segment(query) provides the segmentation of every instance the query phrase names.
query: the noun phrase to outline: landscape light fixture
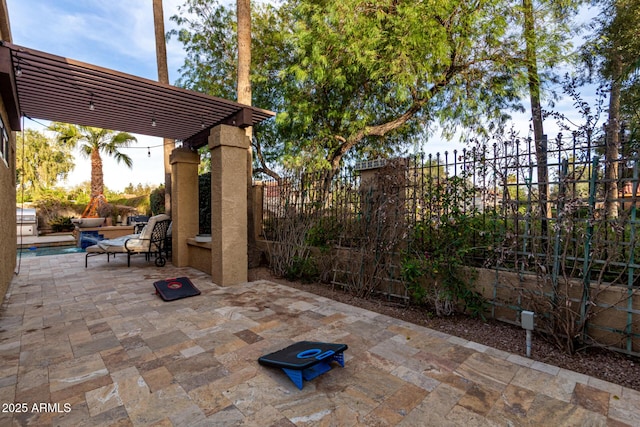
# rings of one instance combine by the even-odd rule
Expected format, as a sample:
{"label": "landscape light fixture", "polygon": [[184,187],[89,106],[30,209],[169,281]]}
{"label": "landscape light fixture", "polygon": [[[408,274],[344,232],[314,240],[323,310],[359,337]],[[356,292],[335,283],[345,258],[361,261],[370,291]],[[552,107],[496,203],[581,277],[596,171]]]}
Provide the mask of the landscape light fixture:
{"label": "landscape light fixture", "polygon": [[524,311],[524,309],[521,313],[521,324],[522,328],[526,330],[526,356],[531,358],[531,349],[532,347],[531,342],[532,332],[534,328],[534,321],[535,313],[531,311]]}

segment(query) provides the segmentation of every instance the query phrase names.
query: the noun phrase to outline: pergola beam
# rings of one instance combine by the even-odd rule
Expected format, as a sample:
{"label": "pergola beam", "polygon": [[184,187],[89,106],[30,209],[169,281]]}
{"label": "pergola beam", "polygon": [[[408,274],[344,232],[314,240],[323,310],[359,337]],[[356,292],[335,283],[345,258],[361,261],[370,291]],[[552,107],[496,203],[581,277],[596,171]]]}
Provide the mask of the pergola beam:
{"label": "pergola beam", "polygon": [[[272,112],[216,97],[188,90],[89,64],[2,42],[0,49],[0,78],[3,100],[11,108],[11,96],[15,99],[15,110],[10,112],[11,120],[18,120],[22,114],[31,118],[63,122],[185,141],[191,146],[197,141],[197,146],[206,145],[206,140],[199,136],[204,131],[208,135],[209,129],[221,124],[243,127],[252,126],[273,116]],[[14,74],[19,67],[20,77]],[[94,106],[92,111],[89,107],[91,102]]]}

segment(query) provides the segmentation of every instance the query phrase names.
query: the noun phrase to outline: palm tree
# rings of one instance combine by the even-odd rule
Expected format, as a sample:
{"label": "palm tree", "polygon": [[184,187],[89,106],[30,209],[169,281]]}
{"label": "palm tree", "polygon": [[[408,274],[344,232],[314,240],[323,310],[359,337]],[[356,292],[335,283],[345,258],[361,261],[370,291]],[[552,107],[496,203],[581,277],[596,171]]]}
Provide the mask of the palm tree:
{"label": "palm tree", "polygon": [[[251,0],[236,0],[237,30],[237,102],[247,105],[252,105],[252,92],[250,76],[251,72]],[[253,160],[251,144],[247,151],[247,208],[248,230],[249,262],[250,267],[259,265],[259,252],[257,249],[253,220],[254,216],[253,207],[252,168]],[[245,129],[248,138],[251,140],[252,136],[252,126]]]}
{"label": "palm tree", "polygon": [[[169,84],[169,80],[167,59],[164,20],[162,0],[153,0],[154,29],[156,44],[156,54],[158,73],[158,81],[162,83]],[[170,156],[172,151],[175,147],[175,140],[164,138],[163,142],[165,181],[165,213],[171,216],[171,173]]]}
{"label": "palm tree", "polygon": [[[252,95],[250,78],[251,58],[251,13],[250,0],[237,0],[236,4],[237,8],[238,67],[237,82],[237,102],[247,105],[251,105],[252,101]],[[248,132],[249,138],[251,136]]]}
{"label": "palm tree", "polygon": [[127,155],[120,151],[121,148],[130,146],[131,143],[137,141],[135,137],[128,133],[109,130],[85,126],[80,126],[56,122],[50,124],[50,129],[57,133],[57,138],[60,142],[69,143],[78,148],[84,156],[91,159],[91,199],[93,200],[102,195],[104,191],[104,184],[101,152],[113,158],[119,163],[123,163],[130,168],[132,167],[132,159]]}

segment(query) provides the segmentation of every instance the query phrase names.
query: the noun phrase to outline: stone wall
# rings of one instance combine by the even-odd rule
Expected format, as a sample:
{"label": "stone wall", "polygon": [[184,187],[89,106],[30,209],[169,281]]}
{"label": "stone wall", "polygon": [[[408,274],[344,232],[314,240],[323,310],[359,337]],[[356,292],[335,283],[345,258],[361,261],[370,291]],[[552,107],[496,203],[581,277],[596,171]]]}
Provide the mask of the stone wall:
{"label": "stone wall", "polygon": [[[536,314],[536,328],[542,328],[542,318],[547,315],[542,310],[548,310],[552,286],[549,281],[544,282],[540,277],[490,269],[469,269],[468,279],[474,289],[484,297],[488,303],[485,317],[516,324],[520,323],[519,315],[521,310],[533,310]],[[627,288],[616,286],[590,284],[590,295],[593,303],[590,307],[591,316],[588,322],[587,334],[596,343],[630,352],[640,353],[640,337],[628,338],[625,332],[630,324],[631,334],[640,335],[640,305],[640,295],[637,289],[630,292]],[[357,271],[345,272],[350,264],[353,268],[353,253],[359,253],[346,248],[333,248],[330,253],[323,252],[322,256],[331,260],[331,267],[325,263],[322,267],[334,271],[325,271],[323,280],[330,282],[337,268],[338,274],[356,275]],[[579,313],[583,286],[581,281],[560,282],[558,286],[559,300],[565,307],[570,304],[575,313]],[[392,297],[407,298],[406,288],[399,282],[386,280],[377,291]],[[269,241],[259,240],[259,248],[268,255]],[[344,288],[351,291],[348,278],[338,281],[344,284]],[[309,248],[312,256],[319,257],[319,252]],[[547,296],[535,300],[535,296],[543,293]]]}
{"label": "stone wall", "polygon": [[[595,342],[627,351],[640,352],[640,338],[634,337],[628,341],[626,330],[636,335],[640,334],[640,295],[637,288],[630,292],[626,287],[592,284],[589,289],[590,299],[594,302],[590,307],[591,317],[588,322],[587,333]],[[534,275],[521,275],[516,273],[489,269],[477,269],[476,290],[492,303],[489,316],[512,323],[519,323],[519,310],[523,309],[536,311],[542,307],[532,300],[532,293],[541,293],[551,294],[553,284]],[[560,278],[558,286],[559,302],[566,306],[571,305],[573,311],[579,311],[583,288],[582,282],[577,280],[564,281]],[[538,311],[537,318],[545,314]]]}

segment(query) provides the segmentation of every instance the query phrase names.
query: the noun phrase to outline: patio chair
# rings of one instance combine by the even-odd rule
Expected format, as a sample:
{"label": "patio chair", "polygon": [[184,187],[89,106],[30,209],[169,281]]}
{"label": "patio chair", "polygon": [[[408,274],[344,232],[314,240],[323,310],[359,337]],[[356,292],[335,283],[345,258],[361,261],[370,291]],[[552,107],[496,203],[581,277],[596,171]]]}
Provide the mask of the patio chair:
{"label": "patio chair", "polygon": [[115,258],[115,255],[120,253],[127,254],[127,265],[130,266],[130,259],[133,254],[145,254],[147,261],[155,254],[155,265],[162,268],[166,263],[166,258],[168,257],[167,236],[171,223],[170,217],[164,214],[162,214],[151,217],[140,233],[124,236],[114,239],[103,240],[94,245],[90,246],[86,248],[85,264],[86,269],[88,265],[88,258],[93,256],[106,254],[108,263],[112,254]]}

